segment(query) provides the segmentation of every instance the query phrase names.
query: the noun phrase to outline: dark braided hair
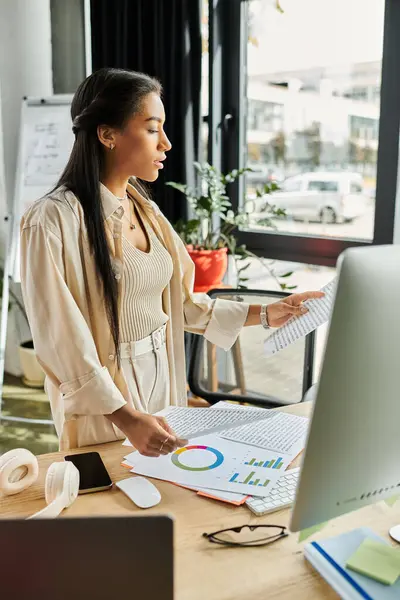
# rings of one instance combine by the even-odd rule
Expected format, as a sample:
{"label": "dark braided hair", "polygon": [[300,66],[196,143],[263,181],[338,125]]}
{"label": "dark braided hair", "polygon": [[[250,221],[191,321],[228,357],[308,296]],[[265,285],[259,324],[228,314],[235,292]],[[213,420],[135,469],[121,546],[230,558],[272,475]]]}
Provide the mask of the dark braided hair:
{"label": "dark braided hair", "polygon": [[112,269],[110,253],[106,236],[100,193],[100,180],[103,167],[104,150],[97,134],[98,125],[105,125],[121,129],[131,117],[139,112],[144,98],[152,92],[161,96],[162,88],[160,82],[147,75],[136,72],[110,68],[103,68],[93,73],[80,84],[72,100],[71,111],[75,140],[68,163],[58,182],[56,187],[64,186],[75,194],[83,208],[90,246],[94,255],[96,269],[102,283],[106,311],[112,334],[119,367],[120,363],[119,338],[120,340],[117,289],[117,285]]}

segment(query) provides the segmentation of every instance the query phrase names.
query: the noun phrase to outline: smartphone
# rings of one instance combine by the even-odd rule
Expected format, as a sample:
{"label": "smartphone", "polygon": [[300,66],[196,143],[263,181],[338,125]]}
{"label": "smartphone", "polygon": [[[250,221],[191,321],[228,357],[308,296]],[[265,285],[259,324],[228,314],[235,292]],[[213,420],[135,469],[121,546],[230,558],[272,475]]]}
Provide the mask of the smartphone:
{"label": "smartphone", "polygon": [[107,470],[98,452],[86,452],[88,453],[83,453],[65,456],[65,460],[72,462],[78,469],[80,476],[79,494],[95,492],[107,490],[111,488],[112,482]]}

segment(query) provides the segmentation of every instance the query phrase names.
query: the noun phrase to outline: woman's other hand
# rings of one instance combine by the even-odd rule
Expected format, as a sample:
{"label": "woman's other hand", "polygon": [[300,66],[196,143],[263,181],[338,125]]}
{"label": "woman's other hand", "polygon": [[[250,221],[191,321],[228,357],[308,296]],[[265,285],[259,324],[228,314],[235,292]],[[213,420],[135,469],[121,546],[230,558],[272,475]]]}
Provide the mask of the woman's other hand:
{"label": "woman's other hand", "polygon": [[108,417],[127,437],[133,446],[140,454],[150,457],[155,457],[168,454],[174,451],[179,447],[185,446],[188,442],[177,437],[164,418],[137,411],[126,405],[108,416]]}
{"label": "woman's other hand", "polygon": [[280,327],[286,323],[292,316],[300,316],[308,312],[307,308],[303,303],[303,301],[321,298],[325,295],[323,292],[317,291],[310,291],[301,293],[293,294],[277,302],[268,305],[267,310],[267,314],[268,324],[272,327]]}

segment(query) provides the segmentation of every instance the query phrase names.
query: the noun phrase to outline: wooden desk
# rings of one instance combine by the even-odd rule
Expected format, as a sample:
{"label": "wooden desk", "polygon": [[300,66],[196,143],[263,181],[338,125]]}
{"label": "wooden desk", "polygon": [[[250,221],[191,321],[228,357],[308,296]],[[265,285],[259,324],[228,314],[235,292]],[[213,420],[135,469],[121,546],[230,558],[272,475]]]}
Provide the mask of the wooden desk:
{"label": "wooden desk", "polygon": [[[297,600],[338,599],[332,590],[304,559],[302,552],[303,544],[298,544],[298,534],[294,534],[270,546],[258,548],[228,548],[211,544],[201,536],[203,532],[211,532],[224,527],[256,522],[287,525],[289,521],[289,509],[261,517],[256,517],[245,507],[234,507],[224,503],[200,497],[193,492],[165,482],[155,481],[162,495],[162,502],[156,507],[143,511],[135,507],[122,492],[117,489],[105,492],[80,496],[70,508],[63,512],[63,516],[142,514],[171,514],[175,519],[175,600],[272,600],[276,599]],[[382,502],[334,520],[312,539],[317,539],[347,531],[358,526],[371,526],[376,533],[386,536],[389,527],[400,522],[400,501],[392,509]],[[40,475],[38,483],[17,496],[0,499],[0,517],[24,517],[44,507],[44,479],[46,470],[51,462],[62,459],[64,453],[53,453],[40,456]],[[119,464],[128,449],[119,443],[112,443],[90,448],[99,451],[114,481],[131,476],[130,472]],[[296,414],[309,414],[309,404],[301,404],[283,409]]]}

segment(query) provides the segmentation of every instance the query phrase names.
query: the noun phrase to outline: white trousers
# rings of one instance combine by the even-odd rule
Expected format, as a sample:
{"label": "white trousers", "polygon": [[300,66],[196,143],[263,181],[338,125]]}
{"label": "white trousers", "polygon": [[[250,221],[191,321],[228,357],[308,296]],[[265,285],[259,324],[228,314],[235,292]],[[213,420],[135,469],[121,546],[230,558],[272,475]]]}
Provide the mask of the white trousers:
{"label": "white trousers", "polygon": [[153,414],[170,405],[170,385],[168,359],[165,341],[165,329],[161,328],[143,340],[121,344],[121,363],[130,394],[131,403],[134,409]]}

